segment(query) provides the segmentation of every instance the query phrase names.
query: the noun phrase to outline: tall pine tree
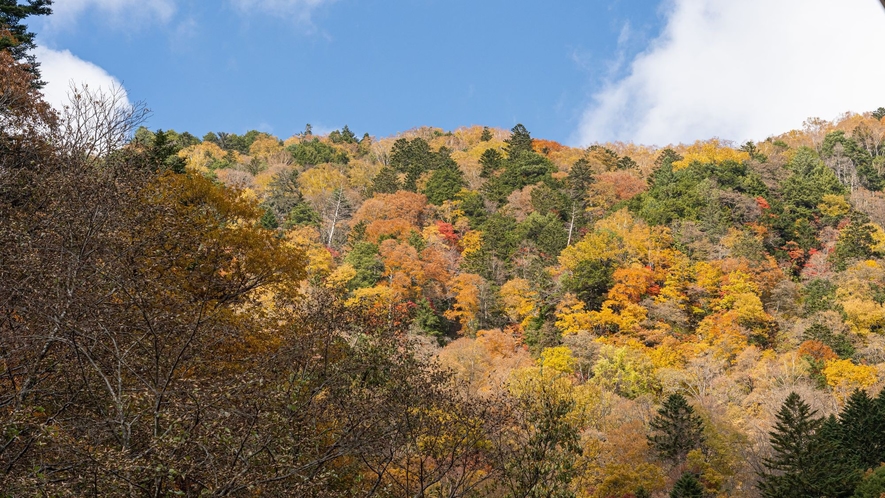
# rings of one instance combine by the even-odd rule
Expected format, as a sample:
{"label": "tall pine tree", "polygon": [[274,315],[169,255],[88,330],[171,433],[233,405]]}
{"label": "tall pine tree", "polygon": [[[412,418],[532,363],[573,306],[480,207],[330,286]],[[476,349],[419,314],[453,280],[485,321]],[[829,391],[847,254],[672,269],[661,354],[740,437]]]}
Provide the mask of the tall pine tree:
{"label": "tall pine tree", "polygon": [[463,178],[463,174],[458,167],[452,160],[451,164],[447,164],[435,170],[428,180],[423,193],[427,196],[429,203],[436,205],[440,205],[447,200],[453,200],[455,197],[466,184]]}
{"label": "tall pine tree", "polygon": [[505,141],[507,143],[506,150],[509,158],[513,158],[523,153],[532,152],[532,139],[530,133],[523,124],[516,124],[511,130],[511,137]]}
{"label": "tall pine tree", "polygon": [[885,413],[881,404],[867,395],[865,391],[857,390],[848,398],[839,418],[839,441],[843,449],[860,471],[875,468],[885,461]]}
{"label": "tall pine tree", "polygon": [[687,472],[682,475],[676,482],[669,495],[670,498],[704,498],[704,490],[693,473]]}
{"label": "tall pine tree", "polygon": [[774,455],[764,460],[765,470],[761,473],[758,488],[765,498],[800,498],[849,496],[859,475],[841,462],[839,447],[833,439],[839,427],[834,417],[825,422],[794,392],[787,397],[776,417],[775,429],[769,434]]}
{"label": "tall pine tree", "polygon": [[833,250],[830,254],[830,258],[836,270],[842,271],[854,260],[871,258],[876,255],[875,247],[874,230],[870,225],[868,216],[859,212],[852,212],[850,219],[850,224],[843,228]]}
{"label": "tall pine tree", "polygon": [[663,460],[669,461],[674,464],[682,462],[690,451],[700,447],[704,441],[703,430],[703,422],[683,396],[677,393],[669,396],[651,422],[652,434],[648,436],[649,442]]}
{"label": "tall pine tree", "polygon": [[382,193],[391,194],[397,192],[401,188],[396,171],[388,166],[383,166],[373,180],[370,190],[370,194],[374,195],[375,194]]}

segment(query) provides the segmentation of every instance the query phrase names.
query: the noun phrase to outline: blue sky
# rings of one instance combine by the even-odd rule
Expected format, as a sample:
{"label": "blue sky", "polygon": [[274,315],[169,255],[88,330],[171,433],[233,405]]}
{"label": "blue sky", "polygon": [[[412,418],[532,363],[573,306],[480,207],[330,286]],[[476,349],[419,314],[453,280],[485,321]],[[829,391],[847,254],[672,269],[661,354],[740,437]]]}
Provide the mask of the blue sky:
{"label": "blue sky", "polygon": [[62,48],[105,69],[124,84],[131,100],[144,100],[153,111],[150,127],[171,128],[202,134],[210,130],[243,131],[256,127],[285,137],[302,130],[309,121],[316,128],[337,128],[347,123],[354,131],[384,136],[425,124],[450,129],[463,125],[479,124],[508,128],[521,121],[536,135],[565,141],[579,124],[582,110],[623,49],[636,50],[644,46],[640,39],[659,30],[660,20],[655,1],[623,2],[535,2],[455,0],[362,1],[340,0],[319,5],[307,12],[304,6],[278,12],[255,5],[239,8],[232,2],[202,0],[176,3],[175,12],[166,20],[147,14],[109,21],[99,6],[91,6],[71,21],[34,24],[50,48]]}
{"label": "blue sky", "polygon": [[[845,61],[847,76],[818,84],[786,105],[796,85],[775,86],[747,70],[752,63],[780,82],[801,77],[808,62],[790,40],[820,30],[829,42],[808,45],[807,60],[826,56],[838,18],[834,5],[849,5],[848,19],[857,19],[844,44],[866,43],[869,53],[858,54],[864,61],[885,57],[885,14],[876,0],[775,0],[743,0],[738,13],[732,0],[531,1],[505,0],[56,0],[56,15],[31,22],[41,44],[50,101],[69,80],[121,81],[131,101],[144,100],[153,111],[149,127],[191,132],[264,130],[285,138],[311,123],[316,130],[329,130],[348,124],[354,132],[385,136],[426,124],[447,129],[476,124],[507,128],[522,121],[535,136],[577,145],[614,139],[661,143],[719,136],[736,140],[785,131],[813,114],[829,119],[844,111],[864,112],[885,104],[882,82],[859,90],[852,80],[885,77],[880,68],[865,68],[860,75]],[[797,63],[767,62],[779,50],[790,50]]]}

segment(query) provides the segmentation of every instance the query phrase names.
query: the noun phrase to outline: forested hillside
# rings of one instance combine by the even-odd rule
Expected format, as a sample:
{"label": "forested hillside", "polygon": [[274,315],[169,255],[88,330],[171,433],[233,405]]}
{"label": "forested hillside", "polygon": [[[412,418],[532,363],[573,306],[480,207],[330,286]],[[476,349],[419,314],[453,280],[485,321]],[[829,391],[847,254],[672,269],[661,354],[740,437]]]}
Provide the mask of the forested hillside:
{"label": "forested hillside", "polygon": [[31,66],[0,50],[0,496],[234,496],[791,497],[879,497],[885,485],[885,270],[885,109],[828,120],[809,119],[803,128],[757,143],[734,144],[714,139],[661,148],[615,143],[576,148],[534,137],[522,124],[507,130],[475,126],[449,131],[424,126],[393,137],[358,136],[346,127],[321,137],[310,130],[285,138],[259,132],[194,134],[141,128],[145,109],[115,107],[115,96],[84,88],[62,114],[42,102]]}

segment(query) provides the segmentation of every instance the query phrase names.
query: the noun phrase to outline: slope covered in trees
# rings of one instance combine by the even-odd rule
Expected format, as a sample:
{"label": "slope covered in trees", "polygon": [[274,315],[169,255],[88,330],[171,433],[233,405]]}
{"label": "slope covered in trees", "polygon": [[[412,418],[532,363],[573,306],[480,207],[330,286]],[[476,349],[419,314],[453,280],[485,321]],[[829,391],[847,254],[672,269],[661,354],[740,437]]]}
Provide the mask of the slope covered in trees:
{"label": "slope covered in trees", "polygon": [[576,148],[534,138],[522,124],[508,130],[473,127],[447,131],[427,127],[380,139],[345,128],[320,137],[307,130],[285,139],[258,132],[193,134],[137,128],[143,116],[138,108],[75,129],[114,96],[91,95],[58,116],[39,97],[29,65],[0,50],[0,370],[0,495],[521,496],[599,497],[684,496],[878,496],[883,492],[885,452],[885,328],[885,110],[807,122],[805,128],[743,146],[714,139],[660,149],[619,143]]}

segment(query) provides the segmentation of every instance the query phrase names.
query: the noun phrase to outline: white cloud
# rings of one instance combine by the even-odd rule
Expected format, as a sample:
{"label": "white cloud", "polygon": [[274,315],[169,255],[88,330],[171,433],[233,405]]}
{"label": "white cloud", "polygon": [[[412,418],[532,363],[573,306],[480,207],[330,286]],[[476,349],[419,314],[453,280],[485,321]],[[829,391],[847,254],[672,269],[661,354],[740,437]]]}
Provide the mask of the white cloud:
{"label": "white cloud", "polygon": [[885,10],[874,0],[671,0],[663,34],[632,61],[627,76],[612,82],[594,96],[594,103],[586,110],[575,140],[582,144],[618,140],[661,145],[717,137],[734,140],[759,139],[800,127],[803,120],[813,115],[831,119],[846,111],[865,112],[885,105]]}
{"label": "white cloud", "polygon": [[[82,60],[67,50],[58,51],[39,46],[33,51],[40,63],[41,79],[47,83],[42,91],[47,102],[57,109],[61,109],[68,101],[68,94],[72,84],[79,86],[86,84],[91,88],[96,89],[100,88],[106,91],[112,88],[122,88],[121,82],[102,68],[90,62]],[[128,106],[129,102],[125,100],[124,104]]]}
{"label": "white cloud", "polygon": [[315,9],[323,5],[332,3],[337,0],[230,0],[233,5],[238,9],[246,13],[257,12],[262,12],[281,17],[292,18],[300,22],[305,22],[309,23],[311,19],[311,15]]}
{"label": "white cloud", "polygon": [[141,27],[150,22],[158,21],[164,23],[168,22],[174,15],[177,9],[176,0],[64,0],[53,3],[53,14],[47,18],[47,26],[51,29],[61,29],[71,26],[83,15],[90,12],[94,15],[101,16],[103,21],[113,26]]}

